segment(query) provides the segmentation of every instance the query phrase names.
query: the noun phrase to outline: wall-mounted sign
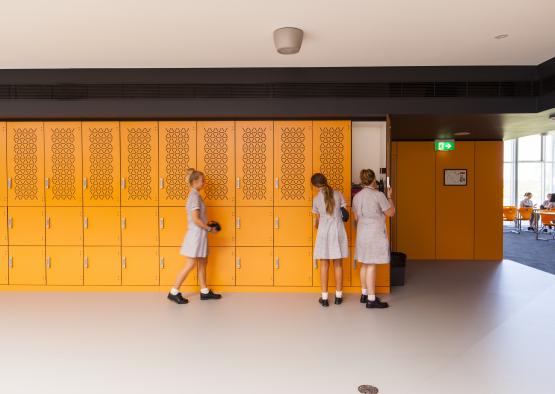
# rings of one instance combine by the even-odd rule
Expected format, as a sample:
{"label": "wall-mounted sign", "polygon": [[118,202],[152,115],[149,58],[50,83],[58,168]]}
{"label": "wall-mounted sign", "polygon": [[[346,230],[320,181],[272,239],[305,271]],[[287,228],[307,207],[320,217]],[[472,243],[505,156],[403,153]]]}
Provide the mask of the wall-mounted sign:
{"label": "wall-mounted sign", "polygon": [[444,169],[444,186],[467,186],[467,169]]}
{"label": "wall-mounted sign", "polygon": [[455,150],[455,141],[453,140],[435,140],[435,150],[438,151],[451,151]]}

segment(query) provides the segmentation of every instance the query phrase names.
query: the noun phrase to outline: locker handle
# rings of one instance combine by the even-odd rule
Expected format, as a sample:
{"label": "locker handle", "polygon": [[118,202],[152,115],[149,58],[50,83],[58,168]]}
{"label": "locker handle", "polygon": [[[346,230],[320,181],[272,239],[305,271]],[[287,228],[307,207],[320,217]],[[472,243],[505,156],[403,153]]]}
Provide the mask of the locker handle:
{"label": "locker handle", "polygon": [[13,227],[13,217],[10,216],[8,219],[8,228],[12,229]]}
{"label": "locker handle", "polygon": [[83,189],[87,189],[87,179],[85,176],[83,179]]}
{"label": "locker handle", "polygon": [[318,261],[316,260],[314,260],[314,264],[313,265],[315,270],[318,269]]}
{"label": "locker handle", "polygon": [[275,229],[279,229],[280,225],[280,220],[278,216],[277,218],[276,216],[274,225]]}
{"label": "locker handle", "polygon": [[239,229],[241,228],[241,221],[240,217],[237,217],[236,220],[236,228]]}
{"label": "locker handle", "polygon": [[164,188],[164,178],[162,177],[160,177],[159,182],[159,188],[162,189]]}
{"label": "locker handle", "polygon": [[353,259],[353,269],[355,269],[356,271],[357,265],[356,259]]}
{"label": "locker handle", "polygon": [[163,256],[161,257],[160,258],[160,269],[164,269],[165,264],[165,260]]}
{"label": "locker handle", "polygon": [[49,255],[46,260],[46,265],[49,270],[51,267],[51,258]]}
{"label": "locker handle", "polygon": [[124,255],[122,258],[122,268],[124,268],[125,270],[126,266],[126,258]]}
{"label": "locker handle", "polygon": [[45,179],[45,189],[49,189],[49,179],[47,176]]}
{"label": "locker handle", "polygon": [[85,256],[84,259],[84,268],[88,268],[89,263],[88,258],[88,256]]}
{"label": "locker handle", "polygon": [[121,219],[121,225],[122,229],[126,229],[126,219],[127,218],[123,217]]}
{"label": "locker handle", "polygon": [[121,179],[121,188],[124,189],[125,189],[126,185],[126,180],[123,176]]}
{"label": "locker handle", "polygon": [[236,188],[239,189],[240,187],[240,177],[237,177],[236,180]]}
{"label": "locker handle", "polygon": [[88,229],[88,218],[86,215],[84,218],[84,228],[87,229]]}
{"label": "locker handle", "polygon": [[46,228],[49,229],[50,229],[51,225],[51,218],[48,216],[46,219]]}
{"label": "locker handle", "polygon": [[9,256],[8,262],[9,268],[13,268],[13,256]]}
{"label": "locker handle", "polygon": [[8,185],[8,189],[11,189],[12,187],[12,179],[10,176],[7,181]]}
{"label": "locker handle", "polygon": [[280,262],[279,257],[276,257],[275,264],[275,268],[278,269],[279,269],[279,266]]}
{"label": "locker handle", "polygon": [[236,260],[236,268],[239,269],[241,268],[241,261],[240,257],[237,257]]}
{"label": "locker handle", "polygon": [[279,187],[279,179],[280,178],[276,177],[274,182],[275,184],[275,189],[278,189]]}
{"label": "locker handle", "polygon": [[162,216],[160,219],[160,229],[164,229],[165,224],[164,219]]}

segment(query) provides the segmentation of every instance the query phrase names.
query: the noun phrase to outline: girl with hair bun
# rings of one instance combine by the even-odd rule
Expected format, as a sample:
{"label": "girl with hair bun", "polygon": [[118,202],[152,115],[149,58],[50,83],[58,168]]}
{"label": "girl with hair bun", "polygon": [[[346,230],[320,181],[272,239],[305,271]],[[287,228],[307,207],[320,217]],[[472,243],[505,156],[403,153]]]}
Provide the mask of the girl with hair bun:
{"label": "girl with hair bun", "polygon": [[333,261],[336,286],[335,304],[338,305],[342,303],[342,282],[343,272],[342,259],[348,257],[348,243],[347,236],[342,219],[341,208],[345,208],[346,204],[344,197],[340,192],[331,188],[325,176],[320,173],[315,173],[311,178],[311,184],[319,190],[313,201],[313,212],[316,216],[315,221],[315,226],[317,230],[317,234],[313,256],[314,260],[320,260],[320,270],[322,295],[318,302],[325,307],[329,306],[328,297],[328,276],[330,261]]}
{"label": "girl with hair bun", "polygon": [[198,276],[200,284],[200,300],[220,299],[221,295],[214,293],[206,287],[206,271],[208,250],[207,233],[214,231],[212,227],[208,225],[206,215],[206,207],[200,193],[200,191],[204,185],[204,174],[201,172],[189,167],[186,178],[191,187],[186,206],[187,213],[188,229],[179,253],[187,258],[186,264],[177,276],[175,284],[168,294],[168,299],[179,304],[184,304],[189,303],[187,299],[183,297],[179,290],[180,287],[197,263],[198,265]]}

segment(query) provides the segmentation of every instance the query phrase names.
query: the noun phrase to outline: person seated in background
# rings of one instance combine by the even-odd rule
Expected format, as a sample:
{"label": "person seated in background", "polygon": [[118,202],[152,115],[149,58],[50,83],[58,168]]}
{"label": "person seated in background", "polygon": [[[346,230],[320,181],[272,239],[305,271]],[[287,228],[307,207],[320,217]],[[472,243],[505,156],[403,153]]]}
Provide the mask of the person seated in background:
{"label": "person seated in background", "polygon": [[[520,208],[533,208],[536,206],[535,205],[532,200],[533,194],[530,192],[525,192],[523,200],[520,201]],[[533,230],[533,226],[535,222],[536,218],[534,212],[530,217],[530,225],[527,230]]]}
{"label": "person seated in background", "polygon": [[541,204],[540,208],[543,209],[550,209],[554,207],[555,207],[555,204],[551,202],[552,193],[548,193],[546,197],[546,200]]}

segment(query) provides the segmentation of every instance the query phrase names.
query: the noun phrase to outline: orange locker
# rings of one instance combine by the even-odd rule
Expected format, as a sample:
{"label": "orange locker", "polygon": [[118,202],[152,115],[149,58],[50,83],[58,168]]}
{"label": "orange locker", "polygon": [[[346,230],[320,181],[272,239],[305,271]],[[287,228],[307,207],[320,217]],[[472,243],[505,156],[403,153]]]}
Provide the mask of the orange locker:
{"label": "orange locker", "polygon": [[321,172],[326,176],[330,185],[333,188],[342,192],[347,202],[347,205],[351,205],[351,121],[313,121],[313,172]]}
{"label": "orange locker", "polygon": [[46,206],[82,206],[82,153],[81,130],[81,122],[46,122],[44,126],[45,130],[45,185]]}
{"label": "orange locker", "polygon": [[121,122],[121,197],[121,206],[157,206],[159,185],[158,174],[158,122]]}
{"label": "orange locker", "polygon": [[312,247],[276,247],[274,250],[274,286],[312,286]]}
{"label": "orange locker", "polygon": [[159,252],[157,247],[122,247],[122,285],[159,285]]}
{"label": "orange locker", "polygon": [[159,242],[159,230],[158,207],[121,207],[121,220],[122,246],[158,246]]}
{"label": "orange locker", "polygon": [[[390,264],[380,264],[376,266],[376,287],[390,287]],[[361,263],[355,261],[354,256],[354,247],[351,250],[350,264],[351,274],[351,286],[360,287],[360,269]]]}
{"label": "orange locker", "polygon": [[0,208],[0,245],[8,245],[8,229],[7,224],[8,226],[7,213],[7,207],[3,206],[1,207]]}
{"label": "orange locker", "polygon": [[311,208],[305,207],[274,207],[274,246],[312,246],[312,215]]}
{"label": "orange locker", "polygon": [[[343,268],[343,286],[350,286],[351,280],[351,268],[350,261],[353,261],[349,258],[345,258],[342,262]],[[319,287],[321,283],[320,276],[320,269],[321,265],[319,261],[318,262],[314,262],[313,266],[314,270],[313,275],[313,286]],[[333,287],[336,285],[335,276],[334,265],[330,261],[330,266],[328,274],[328,286]]]}
{"label": "orange locker", "polygon": [[0,206],[7,206],[7,175],[6,142],[6,122],[0,122],[0,177]]}
{"label": "orange locker", "polygon": [[196,122],[176,121],[170,122],[159,122],[159,206],[184,206],[189,192],[189,185],[186,179],[186,172],[188,168],[196,168],[197,164],[196,155]]}
{"label": "orange locker", "polygon": [[182,207],[160,207],[159,210],[160,246],[181,246],[182,243],[187,230],[187,220],[186,209]]}
{"label": "orange locker", "polygon": [[312,196],[312,192],[310,180],[312,173],[312,121],[278,121],[274,123],[274,202],[276,206],[311,206]]}
{"label": "orange locker", "polygon": [[120,141],[119,122],[82,122],[83,158],[82,157],[83,166],[83,204],[86,206],[120,206]]}
{"label": "orange locker", "polygon": [[236,226],[236,246],[273,246],[273,208],[269,207],[237,207]]}
{"label": "orange locker", "polygon": [[0,285],[4,285],[8,284],[8,260],[9,262],[8,247],[6,246],[0,246]]}
{"label": "orange locker", "polygon": [[237,206],[273,206],[273,200],[272,180],[273,174],[273,121],[241,121],[236,123],[236,141],[235,145],[236,153],[236,178],[235,182],[237,202]]}
{"label": "orange locker", "polygon": [[121,220],[119,207],[83,207],[83,223],[84,245],[95,246],[119,246],[121,243]]}
{"label": "orange locker", "polygon": [[10,246],[8,263],[9,269],[9,284],[14,285],[43,285],[46,283],[45,250],[44,246]]}
{"label": "orange locker", "polygon": [[222,121],[214,122],[197,122],[197,168],[205,174],[204,200],[207,206],[235,206],[235,158],[234,135],[235,125],[233,121]]}
{"label": "orange locker", "polygon": [[236,228],[236,220],[235,208],[231,207],[207,207],[207,217],[209,221],[212,220],[216,221],[220,224],[222,228],[220,232],[208,234],[208,246],[235,246]]}
{"label": "orange locker", "polygon": [[46,207],[46,244],[50,245],[71,246],[69,245],[80,246],[83,244],[83,224],[82,207]]}
{"label": "orange locker", "polygon": [[45,245],[45,210],[41,207],[8,207],[8,229],[9,245]]}
{"label": "orange locker", "polygon": [[207,272],[207,285],[214,285],[231,286],[235,285],[236,278],[235,265],[235,247],[213,247],[209,249]]}
{"label": "orange locker", "polygon": [[[182,269],[186,262],[186,257],[181,255],[180,254],[180,247],[160,247],[160,285],[167,286],[172,286],[175,282],[177,275]],[[183,284],[184,285],[197,285],[197,270],[195,266]]]}
{"label": "orange locker", "polygon": [[112,246],[85,246],[83,252],[84,284],[94,286],[112,286],[121,285],[121,248]]}
{"label": "orange locker", "polygon": [[68,246],[46,246],[46,279],[47,285],[83,285],[83,251],[82,247]]}
{"label": "orange locker", "polygon": [[9,122],[7,125],[7,176],[8,196],[9,206],[44,206],[44,143],[43,122]]}
{"label": "orange locker", "polygon": [[273,247],[238,247],[236,250],[236,285],[241,286],[273,286]]}

